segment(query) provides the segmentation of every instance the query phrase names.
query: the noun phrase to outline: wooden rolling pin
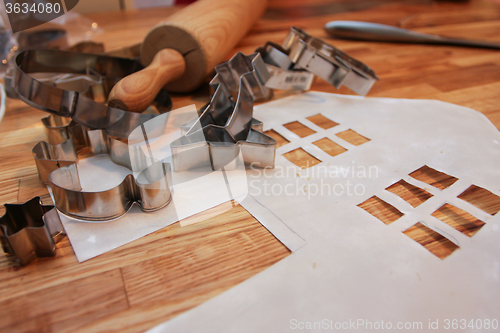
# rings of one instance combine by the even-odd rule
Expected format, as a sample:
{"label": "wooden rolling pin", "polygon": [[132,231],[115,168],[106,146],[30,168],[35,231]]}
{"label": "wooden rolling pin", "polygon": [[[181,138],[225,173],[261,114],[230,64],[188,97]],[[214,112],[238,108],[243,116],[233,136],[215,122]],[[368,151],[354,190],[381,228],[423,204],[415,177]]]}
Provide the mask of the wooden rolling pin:
{"label": "wooden rolling pin", "polygon": [[141,48],[141,61],[146,68],[124,78],[115,85],[110,93],[108,100],[108,105],[121,108],[130,111],[140,112],[147,108],[162,87],[171,92],[188,92],[199,86],[216,65],[222,61],[262,14],[266,8],[267,0],[200,0],[170,16],[155,27],[146,35]]}

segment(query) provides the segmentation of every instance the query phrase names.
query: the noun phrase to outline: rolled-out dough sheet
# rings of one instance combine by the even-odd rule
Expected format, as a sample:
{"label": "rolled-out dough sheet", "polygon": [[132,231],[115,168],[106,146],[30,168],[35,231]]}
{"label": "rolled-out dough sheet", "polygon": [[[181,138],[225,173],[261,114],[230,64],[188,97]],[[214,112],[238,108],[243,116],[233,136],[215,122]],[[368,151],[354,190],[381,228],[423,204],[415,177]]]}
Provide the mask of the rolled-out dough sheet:
{"label": "rolled-out dough sheet", "polygon": [[[226,292],[155,328],[150,332],[284,332],[301,330],[318,331],[386,331],[399,328],[403,331],[442,331],[455,320],[464,331],[474,331],[478,324],[498,325],[500,310],[500,223],[498,214],[491,214],[457,197],[473,184],[499,197],[500,134],[485,116],[471,109],[437,101],[354,97],[314,92],[310,92],[261,105],[255,108],[254,117],[262,121],[266,130],[273,129],[290,142],[277,149],[275,170],[247,170],[249,196],[241,204],[252,214],[254,209],[264,207],[287,227],[270,229],[285,244],[292,244],[294,252],[288,257]],[[444,259],[439,258],[403,232],[419,222],[460,247]],[[464,210],[485,223],[471,238],[431,215],[446,203]],[[401,180],[427,191],[433,196],[416,208],[385,188]],[[386,224],[358,206],[375,195],[404,214],[392,223]],[[454,184],[442,190],[413,178],[409,174],[425,165],[459,179]],[[299,148],[322,162],[312,167],[302,170],[282,155]],[[333,158],[313,143],[326,137],[348,150]],[[282,125],[295,121],[316,132],[301,138]],[[341,133],[350,129],[370,140],[358,145],[345,142]],[[319,114],[339,124],[326,130],[306,118]],[[305,244],[299,244],[289,239],[297,235]],[[266,225],[265,215],[261,215],[261,222]]]}

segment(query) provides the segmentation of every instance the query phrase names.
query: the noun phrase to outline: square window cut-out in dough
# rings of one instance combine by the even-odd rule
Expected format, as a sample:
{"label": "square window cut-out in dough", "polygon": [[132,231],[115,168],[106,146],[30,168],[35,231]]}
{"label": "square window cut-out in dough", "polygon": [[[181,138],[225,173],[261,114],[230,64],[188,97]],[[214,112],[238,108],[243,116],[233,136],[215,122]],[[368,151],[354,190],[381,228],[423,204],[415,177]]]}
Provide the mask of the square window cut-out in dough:
{"label": "square window cut-out in dough", "polygon": [[296,149],[283,154],[283,156],[296,165],[303,169],[306,169],[316,165],[322,162],[322,161],[318,159],[311,155],[301,148]]}
{"label": "square window cut-out in dough", "polygon": [[291,141],[289,141],[279,133],[276,131],[272,129],[269,130],[264,132],[263,133],[271,137],[276,140],[276,148],[278,148],[285,145],[289,143]]}
{"label": "square window cut-out in dough", "polygon": [[358,146],[367,142],[371,140],[370,139],[363,136],[351,129],[348,129],[348,130],[338,133],[335,135],[342,139],[356,146]]}
{"label": "square window cut-out in dough", "polygon": [[336,156],[347,151],[348,150],[328,138],[327,139],[326,137],[321,139],[314,142],[312,143],[315,145],[326,153],[330,155],[331,156]]}
{"label": "square window cut-out in dough", "polygon": [[380,220],[387,225],[392,223],[404,215],[403,213],[393,206],[381,199],[376,196],[374,196],[357,206],[361,208]]}
{"label": "square window cut-out in dough", "polygon": [[411,177],[435,187],[442,190],[454,184],[459,178],[454,177],[442,172],[436,170],[425,165],[420,168],[416,170],[409,174]]}
{"label": "square window cut-out in dough", "polygon": [[286,128],[300,137],[303,138],[313,134],[317,132],[313,130],[308,127],[297,121],[295,121],[282,125]]}
{"label": "square window cut-out in dough", "polygon": [[405,231],[403,233],[417,242],[429,251],[436,256],[441,259],[445,259],[447,257],[460,247],[458,246],[442,235],[427,227],[419,222],[414,225]]}
{"label": "square window cut-out in dough", "polygon": [[413,207],[417,207],[422,203],[426,201],[433,196],[433,195],[424,190],[409,183],[403,180],[401,180],[396,183],[386,188],[386,190],[393,193],[397,195],[407,202]]}
{"label": "square window cut-out in dough", "polygon": [[324,129],[328,129],[339,125],[340,124],[326,117],[321,114],[317,114],[306,118],[307,119],[319,127],[323,128]]}
{"label": "square window cut-out in dough", "polygon": [[493,193],[485,189],[475,185],[471,185],[471,186],[457,197],[461,199],[470,203],[480,209],[491,215],[495,215],[500,209],[500,197]]}
{"label": "square window cut-out in dough", "polygon": [[431,215],[437,218],[469,237],[473,236],[477,232],[483,227],[485,223],[459,208],[456,207],[447,203],[438,209]]}

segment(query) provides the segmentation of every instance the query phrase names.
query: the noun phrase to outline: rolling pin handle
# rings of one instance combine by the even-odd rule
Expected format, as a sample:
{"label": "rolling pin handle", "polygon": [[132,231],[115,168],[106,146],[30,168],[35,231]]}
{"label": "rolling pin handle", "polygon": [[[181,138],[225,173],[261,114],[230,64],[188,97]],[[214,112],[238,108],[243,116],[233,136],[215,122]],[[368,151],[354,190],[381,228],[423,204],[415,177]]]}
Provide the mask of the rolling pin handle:
{"label": "rolling pin handle", "polygon": [[156,54],[151,63],[145,68],[124,78],[113,87],[108,98],[108,106],[115,107],[129,111],[136,112],[142,112],[147,108],[163,86],[168,83],[177,79],[184,74],[186,65],[183,55],[174,49],[162,49]]}

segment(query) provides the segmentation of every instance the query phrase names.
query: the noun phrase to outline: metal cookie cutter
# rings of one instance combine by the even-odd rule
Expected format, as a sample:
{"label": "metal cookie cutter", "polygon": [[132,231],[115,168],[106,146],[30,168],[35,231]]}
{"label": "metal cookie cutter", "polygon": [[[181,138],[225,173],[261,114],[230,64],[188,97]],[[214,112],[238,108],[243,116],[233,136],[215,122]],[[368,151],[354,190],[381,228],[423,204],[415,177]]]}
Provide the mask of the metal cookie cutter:
{"label": "metal cookie cutter", "polygon": [[[97,102],[86,94],[81,92],[68,90],[42,82],[32,77],[28,73],[69,73],[81,75],[96,74],[102,77],[107,86],[107,92],[111,89],[112,85],[125,76],[143,68],[137,60],[107,56],[55,50],[28,50],[20,53],[17,57],[12,80],[12,84],[20,99],[33,107],[65,117],[71,117],[77,122],[91,129],[104,129],[110,135],[125,139],[132,130],[141,124],[157,116],[157,114],[138,113],[126,111]],[[161,113],[167,111],[171,108],[171,102],[165,90],[161,90],[155,100]]]}
{"label": "metal cookie cutter", "polygon": [[[209,104],[204,107],[201,115],[194,123],[190,122],[191,127],[185,135],[171,143],[172,158],[175,171],[182,171],[207,165],[211,165],[214,170],[222,168],[235,159],[241,151],[245,164],[257,163],[261,167],[274,167],[276,140],[252,128],[252,124],[260,125],[253,120],[253,101],[268,94],[270,90],[265,87],[265,83],[270,76],[258,52],[246,57],[243,53],[238,52],[227,62],[215,67],[217,74],[211,82],[215,92]],[[239,93],[236,101],[232,98],[232,93]]]}
{"label": "metal cookie cutter", "polygon": [[21,265],[25,265],[39,257],[46,257],[55,256],[56,249],[55,244],[65,235],[63,227],[56,210],[50,205],[41,205],[40,197],[36,197],[22,204],[5,204],[6,214],[0,218],[0,239],[4,252],[10,255],[15,255],[18,261]]}
{"label": "metal cookie cutter", "polygon": [[[59,28],[39,29],[30,29],[16,33],[12,36],[11,32],[6,30],[2,27],[0,30],[0,45],[2,46],[0,50],[0,56],[2,60],[0,64],[0,73],[6,68],[9,69],[12,61],[17,53],[29,49],[68,49],[68,44],[67,31]],[[6,88],[9,93],[10,87],[6,83]]]}
{"label": "metal cookie cutter", "polygon": [[124,166],[133,171],[139,172],[147,168],[149,159],[145,155],[140,147],[132,145],[110,136],[103,130],[91,130],[73,122],[70,118],[65,118],[55,115],[51,115],[42,119],[48,139],[48,143],[44,141],[37,143],[32,150],[40,179],[43,183],[48,184],[50,173],[61,167],[73,164],[78,160],[78,154],[83,151],[86,153],[94,155],[103,154],[108,154],[111,160],[116,164]]}
{"label": "metal cookie cutter", "polygon": [[375,73],[371,68],[331,45],[319,39],[309,35],[304,31],[296,27],[292,27],[290,33],[284,40],[281,46],[274,43],[269,42],[263,47],[257,50],[262,54],[265,62],[283,69],[306,70],[320,77],[338,89],[344,85],[360,95],[366,95],[378,78]]}
{"label": "metal cookie cutter", "polygon": [[[61,29],[53,29],[51,30],[41,30],[23,34],[23,32],[17,37],[19,45],[16,53],[17,53],[30,49],[53,49],[96,54],[100,54],[104,53],[104,44],[90,41],[84,41],[69,47],[68,46],[66,35],[66,31]],[[17,99],[18,95],[12,85],[14,69],[15,68],[10,64],[4,74],[5,89],[8,97]],[[52,84],[67,90],[74,90],[72,86],[66,87],[62,87],[57,84]],[[63,81],[59,79],[65,75],[57,75],[59,76],[51,80],[54,81]],[[45,83],[49,83],[51,79],[46,79],[42,81]],[[118,53],[112,55],[117,56],[126,57]],[[75,90],[81,93],[85,91],[79,90]],[[14,54],[8,56],[15,58]],[[86,78],[85,77],[80,75],[80,77]]]}
{"label": "metal cookie cutter", "polygon": [[[102,130],[88,130],[79,125],[72,125],[70,121],[66,126],[60,119],[61,126],[51,126],[59,121],[53,116],[52,120],[44,118],[44,122],[50,134],[49,138],[61,139],[69,134],[70,138],[58,144],[53,145],[45,142],[40,142],[33,148],[33,152],[40,178],[44,182],[50,184],[57,209],[66,215],[85,220],[107,220],[116,218],[126,213],[135,202],[144,211],[154,211],[163,208],[171,201],[170,178],[170,164],[153,160],[147,157],[139,146],[130,146],[126,143],[110,137]],[[78,150],[86,149],[92,154],[108,154],[112,161],[133,171],[140,172],[136,178],[131,173],[125,177],[121,183],[114,187],[105,191],[91,192],[82,191],[77,168]]]}

